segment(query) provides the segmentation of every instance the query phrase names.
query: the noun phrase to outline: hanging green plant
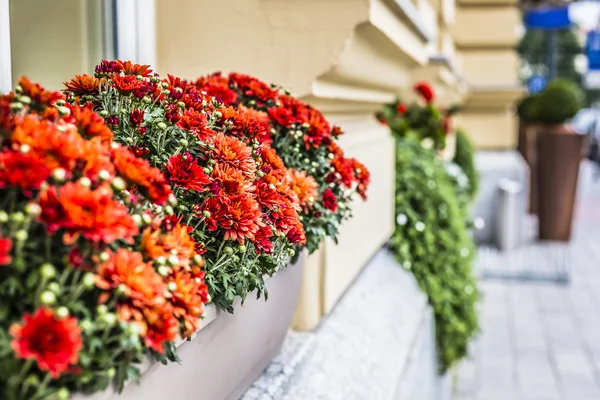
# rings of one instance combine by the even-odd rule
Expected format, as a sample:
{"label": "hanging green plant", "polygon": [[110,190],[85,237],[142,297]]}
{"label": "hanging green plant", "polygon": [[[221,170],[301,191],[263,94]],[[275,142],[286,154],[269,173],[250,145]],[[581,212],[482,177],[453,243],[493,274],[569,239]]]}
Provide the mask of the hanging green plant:
{"label": "hanging green plant", "polygon": [[453,162],[459,166],[468,179],[469,187],[468,192],[472,202],[478,193],[480,176],[475,164],[475,150],[473,145],[466,132],[460,128],[457,129],[456,146],[456,151]]}
{"label": "hanging green plant", "polygon": [[472,272],[472,267],[475,249],[467,227],[468,212],[457,195],[455,183],[447,172],[442,161],[436,159],[434,153],[413,140],[398,140],[396,150],[396,227],[389,245],[397,260],[405,269],[412,271],[422,290],[427,294],[435,316],[437,346],[439,358],[440,374],[444,372],[467,354],[468,342],[479,329],[476,306],[479,296],[476,280]]}

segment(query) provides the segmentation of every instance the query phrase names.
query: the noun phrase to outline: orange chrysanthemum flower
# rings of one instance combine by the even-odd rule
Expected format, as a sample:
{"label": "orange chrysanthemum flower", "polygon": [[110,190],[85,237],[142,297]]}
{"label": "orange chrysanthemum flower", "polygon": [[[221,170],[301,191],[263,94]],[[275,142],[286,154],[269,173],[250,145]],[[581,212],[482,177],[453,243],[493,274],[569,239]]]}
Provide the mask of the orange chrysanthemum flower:
{"label": "orange chrysanthemum flower", "polygon": [[306,171],[300,171],[293,169],[288,169],[288,176],[290,181],[291,187],[298,197],[299,203],[302,206],[307,206],[315,200],[318,196],[318,185],[312,176],[307,176]]}
{"label": "orange chrysanthemum flower", "polygon": [[43,88],[40,84],[32,82],[32,81],[25,77],[21,77],[18,82],[18,83],[22,90],[23,94],[31,98],[32,101],[42,106],[51,106],[58,100],[64,99],[64,96],[59,92],[55,92],[49,91]]}
{"label": "orange chrysanthemum flower", "polygon": [[168,175],[170,182],[183,188],[200,192],[204,191],[204,186],[211,181],[204,171],[203,167],[197,163],[193,156],[189,153],[182,154],[180,153],[170,157],[166,165]]}
{"label": "orange chrysanthemum flower", "polygon": [[149,65],[134,64],[130,61],[115,60],[120,70],[126,75],[130,75],[137,76],[148,77],[153,73]]}
{"label": "orange chrysanthemum flower", "polygon": [[213,183],[211,189],[215,194],[222,193],[228,196],[232,196],[254,192],[254,187],[251,181],[246,178],[241,170],[232,167],[227,165],[216,164],[211,174],[211,179]]}
{"label": "orange chrysanthemum flower", "polygon": [[93,111],[91,105],[81,107],[78,105],[73,105],[71,109],[72,122],[77,126],[81,135],[88,138],[98,137],[104,142],[109,143],[113,138],[113,133],[106,125],[103,118]]}
{"label": "orange chrysanthemum flower", "polygon": [[41,307],[33,314],[24,314],[22,324],[13,324],[10,328],[10,334],[13,338],[11,346],[18,358],[31,360],[35,360],[39,369],[43,371],[48,371],[55,380],[63,373],[67,372],[72,366],[78,362],[79,353],[83,347],[81,332],[77,319],[72,317],[58,318],[51,309]]}
{"label": "orange chrysanthemum flower", "polygon": [[97,78],[84,74],[82,75],[76,75],[74,78],[67,82],[64,82],[67,91],[75,95],[75,96],[92,95],[98,94],[99,90],[99,81]]}
{"label": "orange chrysanthemum flower", "polygon": [[111,79],[112,83],[111,85],[121,92],[124,93],[130,93],[138,89],[139,89],[143,86],[143,82],[135,77],[137,76],[129,75],[125,75],[113,74]]}
{"label": "orange chrysanthemum flower", "polygon": [[25,116],[22,121],[15,128],[11,138],[12,142],[21,145],[28,145],[33,153],[38,154],[44,161],[47,168],[51,170],[58,168],[63,168],[69,171],[73,168],[76,161],[83,158],[84,154],[85,141],[79,134],[73,125],[65,124],[55,124],[49,121],[41,120],[36,116],[31,114]]}
{"label": "orange chrysanthemum flower", "polygon": [[108,301],[112,292],[118,288],[126,298],[117,304],[117,312],[120,320],[137,323],[140,328],[141,335],[145,340],[146,345],[160,353],[164,351],[164,342],[175,340],[177,333],[177,321],[172,313],[172,309],[166,301],[164,294],[168,293],[166,284],[162,278],[149,263],[144,263],[141,253],[129,251],[121,248],[115,253],[109,252],[109,260],[98,267],[96,285],[107,292],[103,293],[99,299],[101,303]]}
{"label": "orange chrysanthemum flower", "polygon": [[261,157],[263,161],[263,165],[267,165],[274,169],[285,169],[285,166],[281,158],[279,157],[274,149],[268,145],[263,145],[260,147]]}
{"label": "orange chrysanthemum flower", "polygon": [[181,115],[179,120],[176,125],[183,129],[188,130],[193,133],[201,140],[206,140],[217,133],[208,128],[208,118],[206,114],[197,112],[193,109],[188,109]]}
{"label": "orange chrysanthemum flower", "polygon": [[259,205],[253,197],[249,195],[240,195],[232,197],[220,196],[208,199],[205,203],[201,211],[210,211],[210,217],[205,220],[210,231],[214,231],[220,228],[225,231],[224,240],[235,240],[242,244],[245,238],[253,239],[254,235],[263,224],[261,220],[261,213]]}
{"label": "orange chrysanthemum flower", "polygon": [[151,201],[158,204],[164,204],[171,193],[171,189],[165,177],[158,169],[151,167],[148,161],[138,158],[130,151],[124,147],[118,147],[112,150],[113,162],[119,174],[130,183],[138,187],[147,193]]}
{"label": "orange chrysanthemum flower", "polygon": [[149,228],[144,231],[142,238],[141,249],[146,256],[151,259],[155,259],[162,256],[167,258],[174,249],[178,257],[183,265],[189,266],[190,261],[196,253],[195,248],[196,243],[189,235],[187,225],[177,224],[168,232],[163,232]]}
{"label": "orange chrysanthemum flower", "polygon": [[212,143],[214,147],[212,154],[213,159],[219,164],[228,165],[234,168],[241,170],[248,179],[254,179],[256,168],[256,163],[252,156],[252,149],[239,140],[234,137],[226,136],[222,133],[219,133],[212,138]]}
{"label": "orange chrysanthemum flower", "polygon": [[9,151],[0,154],[0,188],[11,187],[16,187],[21,188],[26,195],[30,194],[32,190],[39,189],[42,183],[47,180],[51,173],[41,158],[34,154],[24,154],[17,152]]}
{"label": "orange chrysanthemum flower", "polygon": [[173,307],[173,315],[183,321],[184,327],[182,334],[183,339],[189,337],[198,329],[204,310],[204,304],[207,299],[207,287],[201,276],[197,277],[191,273],[179,270],[175,272],[168,278],[169,282],[175,284],[175,288],[172,292],[172,297],[169,299]]}
{"label": "orange chrysanthemum flower", "polygon": [[133,236],[138,234],[139,230],[126,206],[114,200],[112,190],[105,186],[93,190],[79,183],[70,182],[59,188],[51,187],[40,193],[40,205],[42,209],[41,220],[47,224],[48,230],[52,233],[60,229],[65,229],[63,240],[67,244],[73,244],[80,235],[89,240],[96,242],[111,243],[118,239],[133,242]]}

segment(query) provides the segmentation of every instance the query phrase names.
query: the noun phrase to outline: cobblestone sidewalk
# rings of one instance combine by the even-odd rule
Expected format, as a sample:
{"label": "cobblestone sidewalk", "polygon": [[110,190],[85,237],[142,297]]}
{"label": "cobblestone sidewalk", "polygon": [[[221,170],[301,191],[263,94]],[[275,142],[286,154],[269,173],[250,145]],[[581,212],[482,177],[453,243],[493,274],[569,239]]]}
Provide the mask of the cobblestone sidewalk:
{"label": "cobblestone sidewalk", "polygon": [[[572,257],[571,282],[567,285],[544,283],[528,283],[493,280],[486,280],[481,284],[485,295],[481,310],[482,333],[473,346],[471,359],[464,362],[458,367],[454,400],[600,400],[600,182],[592,182],[590,168],[584,164],[582,171],[579,204],[577,212],[575,232],[570,251]],[[545,254],[547,260],[551,260],[551,255]]]}

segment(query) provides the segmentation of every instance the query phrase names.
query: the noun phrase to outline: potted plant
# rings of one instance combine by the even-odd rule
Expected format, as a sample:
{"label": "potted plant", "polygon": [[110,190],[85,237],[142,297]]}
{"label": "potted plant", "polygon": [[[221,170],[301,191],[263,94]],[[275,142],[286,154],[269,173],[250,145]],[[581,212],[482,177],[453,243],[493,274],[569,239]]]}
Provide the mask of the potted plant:
{"label": "potted plant", "polygon": [[582,106],[583,98],[581,91],[574,83],[564,80],[557,79],[549,84],[540,95],[538,117],[541,124],[537,134],[537,142],[536,173],[538,189],[537,204],[537,210],[539,218],[539,238],[545,240],[570,241],[573,212],[576,197],[579,169],[582,156],[585,136],[577,134],[568,124],[569,120],[574,117]]}
{"label": "potted plant", "polygon": [[536,138],[537,132],[540,126],[540,119],[539,115],[540,109],[540,100],[541,93],[536,93],[524,97],[517,105],[517,114],[519,118],[518,145],[518,149],[521,154],[530,168],[529,212],[532,214],[537,214],[537,191],[536,152]]}
{"label": "potted plant", "polygon": [[[179,344],[160,361],[183,359],[183,366],[161,366],[154,362],[144,368],[140,385],[127,385],[119,398],[129,399],[174,397],[178,398],[237,399],[279,350],[292,319],[299,293],[300,267],[280,272],[305,241],[304,230],[299,218],[300,204],[282,161],[270,145],[266,115],[244,107],[232,108],[177,77],[169,76],[163,80],[146,66],[119,61],[103,61],[96,69],[94,76],[81,75],[66,83],[70,101],[95,110],[103,116],[114,133],[116,141],[125,144],[135,153],[163,172],[173,187],[177,205],[168,210],[173,224],[183,221],[192,228],[189,232],[204,260],[204,277],[214,309],[208,309],[214,318],[193,331],[191,341]],[[257,301],[267,294],[267,288],[279,297],[272,302]],[[168,263],[173,254],[157,254],[157,263]],[[108,390],[96,398],[113,398],[117,395]]]}

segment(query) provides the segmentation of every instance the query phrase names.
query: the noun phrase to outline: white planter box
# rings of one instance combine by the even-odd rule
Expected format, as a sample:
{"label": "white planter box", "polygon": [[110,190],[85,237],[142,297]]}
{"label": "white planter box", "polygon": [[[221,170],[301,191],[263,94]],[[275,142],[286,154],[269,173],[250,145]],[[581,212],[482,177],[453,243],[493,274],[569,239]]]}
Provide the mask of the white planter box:
{"label": "white planter box", "polygon": [[128,383],[120,395],[114,393],[112,389],[89,396],[79,394],[72,397],[75,400],[237,400],[261,373],[268,364],[278,353],[291,323],[297,303],[301,282],[304,253],[296,264],[282,270],[266,282],[269,294],[269,300],[259,299],[252,295],[248,296],[244,305],[236,304],[234,315],[218,310],[212,305],[208,306],[203,326],[191,341],[183,341],[178,346],[178,354],[183,362],[163,365],[153,360],[149,360],[142,375],[140,384]]}

